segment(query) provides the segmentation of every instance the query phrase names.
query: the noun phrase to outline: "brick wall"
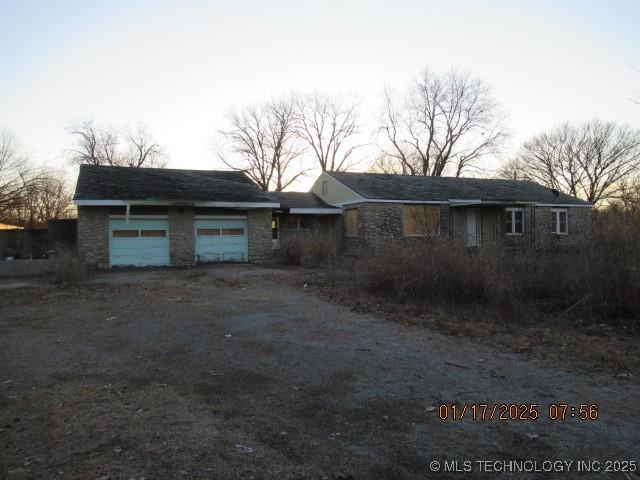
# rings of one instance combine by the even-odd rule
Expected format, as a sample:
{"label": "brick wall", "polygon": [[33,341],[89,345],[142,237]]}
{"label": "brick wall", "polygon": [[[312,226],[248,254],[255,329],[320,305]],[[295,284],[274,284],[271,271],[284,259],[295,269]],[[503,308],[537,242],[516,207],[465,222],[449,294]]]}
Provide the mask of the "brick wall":
{"label": "brick wall", "polygon": [[109,268],[109,207],[94,207],[78,206],[78,213],[77,235],[78,239],[78,254],[81,260],[88,266],[94,268]]}
{"label": "brick wall", "polygon": [[186,266],[195,264],[194,208],[170,207],[168,213],[169,221],[170,259],[171,265],[176,266]]}
{"label": "brick wall", "polygon": [[271,209],[255,209],[247,211],[248,247],[249,262],[259,262],[269,260],[272,256],[272,241],[271,218]]}

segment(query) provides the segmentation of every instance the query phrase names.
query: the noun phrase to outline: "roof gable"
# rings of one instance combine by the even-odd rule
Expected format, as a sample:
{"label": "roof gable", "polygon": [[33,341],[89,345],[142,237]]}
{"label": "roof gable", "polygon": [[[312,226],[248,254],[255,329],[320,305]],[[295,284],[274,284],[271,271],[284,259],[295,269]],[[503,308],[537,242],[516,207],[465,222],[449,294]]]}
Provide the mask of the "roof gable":
{"label": "roof gable", "polygon": [[242,172],[234,171],[192,170],[149,168],[137,168],[81,165],[75,192],[74,200],[164,201],[179,202],[271,202],[270,198]]}
{"label": "roof gable", "polygon": [[566,194],[554,191],[546,187],[527,180],[514,180],[471,178],[437,177],[347,172],[327,172],[335,179],[365,198],[370,200],[421,201],[446,202],[450,200],[471,200],[485,202],[563,204],[581,206],[588,206],[587,202]]}

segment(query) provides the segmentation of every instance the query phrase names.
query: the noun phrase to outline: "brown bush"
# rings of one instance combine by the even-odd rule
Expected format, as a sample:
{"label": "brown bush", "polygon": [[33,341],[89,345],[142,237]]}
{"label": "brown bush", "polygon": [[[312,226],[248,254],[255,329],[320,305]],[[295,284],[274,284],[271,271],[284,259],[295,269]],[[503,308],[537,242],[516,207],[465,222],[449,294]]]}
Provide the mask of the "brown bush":
{"label": "brown bush", "polygon": [[640,311],[640,219],[612,208],[599,214],[594,224],[593,240],[581,249],[558,251],[514,250],[486,247],[473,251],[445,242],[425,242],[401,248],[397,245],[388,245],[358,259],[347,269],[333,269],[327,277],[331,292],[355,296],[365,293],[401,302],[427,303],[444,307],[483,305],[506,319],[538,311],[549,314],[595,318],[601,321],[614,322],[623,319],[637,319]]}
{"label": "brown bush", "polygon": [[78,257],[75,251],[67,247],[59,245],[56,251],[56,259],[55,257],[56,267],[54,273],[54,282],[64,285],[71,285],[76,284],[84,280],[87,274],[86,269]]}
{"label": "brown bush", "polygon": [[295,232],[291,231],[286,233],[283,237],[282,242],[280,247],[282,258],[285,264],[306,267],[316,267],[333,263],[336,257],[337,252],[336,237],[331,233],[323,233],[312,231],[303,231]]}

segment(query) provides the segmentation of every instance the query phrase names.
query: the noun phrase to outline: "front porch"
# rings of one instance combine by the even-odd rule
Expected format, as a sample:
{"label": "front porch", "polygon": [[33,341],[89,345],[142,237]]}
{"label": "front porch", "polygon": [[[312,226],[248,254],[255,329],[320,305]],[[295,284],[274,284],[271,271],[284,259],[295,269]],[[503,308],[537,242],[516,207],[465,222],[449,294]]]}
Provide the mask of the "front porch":
{"label": "front porch", "polygon": [[449,209],[449,237],[454,242],[458,242],[469,248],[475,248],[495,246],[526,247],[535,246],[535,206],[531,205],[498,204],[484,205],[474,204],[458,205],[452,204]]}

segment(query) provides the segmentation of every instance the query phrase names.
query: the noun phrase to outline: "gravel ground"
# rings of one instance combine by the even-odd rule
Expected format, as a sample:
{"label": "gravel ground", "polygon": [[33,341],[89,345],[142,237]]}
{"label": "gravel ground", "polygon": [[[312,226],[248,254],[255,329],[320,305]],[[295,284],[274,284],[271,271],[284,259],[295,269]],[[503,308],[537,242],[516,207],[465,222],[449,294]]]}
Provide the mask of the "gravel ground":
{"label": "gravel ground", "polygon": [[[430,472],[431,461],[463,460],[538,460],[584,460],[640,460],[640,388],[636,378],[624,379],[557,368],[464,339],[443,336],[423,328],[391,322],[320,300],[303,289],[272,282],[273,271],[252,266],[222,266],[185,270],[122,271],[95,276],[79,288],[61,288],[42,283],[0,288],[0,479],[37,478],[251,478],[260,479],[549,478],[550,474],[485,473],[473,462],[471,473]],[[441,421],[436,408],[441,403],[540,403],[540,420]],[[549,403],[598,404],[600,417],[594,421],[545,419]],[[603,478],[578,473],[574,463],[570,478]],[[634,473],[608,478],[640,478]]]}

